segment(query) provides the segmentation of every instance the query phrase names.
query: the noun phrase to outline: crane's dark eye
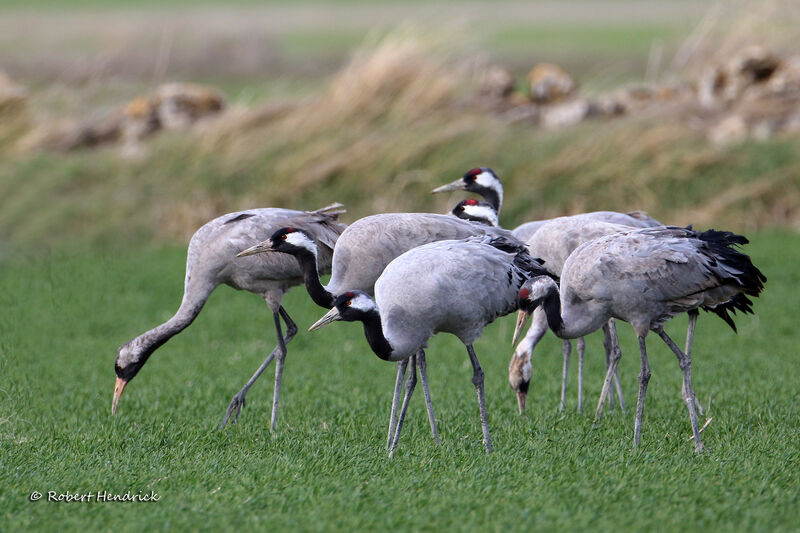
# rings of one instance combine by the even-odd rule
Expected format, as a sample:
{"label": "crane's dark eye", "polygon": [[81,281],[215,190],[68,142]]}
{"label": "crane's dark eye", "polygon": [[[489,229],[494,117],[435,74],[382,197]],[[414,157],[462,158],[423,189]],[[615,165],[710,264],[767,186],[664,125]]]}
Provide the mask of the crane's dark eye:
{"label": "crane's dark eye", "polygon": [[287,235],[285,234],[284,233],[281,237],[282,240],[286,240],[287,239]]}
{"label": "crane's dark eye", "polygon": [[350,300],[347,301],[343,304],[347,307],[351,306],[352,301]]}
{"label": "crane's dark eye", "polygon": [[475,181],[476,179],[476,175],[471,175],[467,176],[467,181]]}

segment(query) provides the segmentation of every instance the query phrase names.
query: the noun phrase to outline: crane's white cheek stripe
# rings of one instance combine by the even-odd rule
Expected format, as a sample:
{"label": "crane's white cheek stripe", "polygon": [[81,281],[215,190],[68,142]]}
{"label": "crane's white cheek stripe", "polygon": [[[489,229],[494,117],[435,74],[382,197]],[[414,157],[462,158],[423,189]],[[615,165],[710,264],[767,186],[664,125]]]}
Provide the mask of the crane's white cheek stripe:
{"label": "crane's white cheek stripe", "polygon": [[476,177],[476,183],[484,187],[488,188],[497,189],[497,179],[488,172],[483,172]]}
{"label": "crane's white cheek stripe", "polygon": [[351,300],[351,307],[363,311],[367,311],[375,308],[376,306],[375,302],[371,299],[363,295],[359,295]]}
{"label": "crane's white cheek stripe", "polygon": [[316,244],[311,240],[304,234],[299,232],[286,233],[286,242],[295,246],[304,248],[316,254]]}
{"label": "crane's white cheek stripe", "polygon": [[468,205],[464,207],[464,212],[471,216],[485,220],[487,220],[491,223],[495,225],[497,224],[497,217],[495,212],[491,209],[481,206],[470,206]]}

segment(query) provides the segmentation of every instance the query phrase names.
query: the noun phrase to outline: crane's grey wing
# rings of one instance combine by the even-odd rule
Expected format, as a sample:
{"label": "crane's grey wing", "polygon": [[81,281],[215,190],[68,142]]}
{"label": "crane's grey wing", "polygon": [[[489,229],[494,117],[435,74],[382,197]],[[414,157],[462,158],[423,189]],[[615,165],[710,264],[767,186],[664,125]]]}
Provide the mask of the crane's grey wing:
{"label": "crane's grey wing", "polygon": [[379,287],[391,286],[395,301],[403,300],[406,307],[422,307],[442,310],[438,328],[447,327],[446,331],[459,328],[458,321],[468,324],[485,324],[516,309],[516,295],[523,282],[531,275],[531,269],[539,267],[524,250],[506,251],[488,243],[492,237],[453,241],[449,240],[427,244],[413,249],[394,260],[386,269],[376,285],[376,293],[380,298]]}
{"label": "crane's grey wing", "polygon": [[656,220],[649,217],[642,211],[633,211],[627,214],[610,211],[596,211],[573,216],[579,217],[583,217],[606,222],[640,228],[659,226],[663,225]]}
{"label": "crane's grey wing", "polygon": [[568,259],[563,272],[571,279],[562,279],[583,299],[612,299],[614,295],[625,293],[632,299],[643,298],[664,303],[672,315],[699,307],[715,312],[735,329],[727,311],[752,312],[751,303],[745,294],[758,296],[766,279],[747,256],[731,247],[747,241],[735,235],[711,230],[702,234],[686,228],[668,227],[654,227],[616,234],[594,240],[579,247]]}
{"label": "crane's grey wing", "polygon": [[603,236],[625,231],[630,231],[632,227],[609,223],[590,217],[580,215],[576,216],[562,217],[553,219],[543,226],[525,242],[532,256],[540,258],[544,261],[544,266],[552,275],[560,276],[567,258],[577,248],[584,243]]}
{"label": "crane's grey wing", "polygon": [[532,221],[521,224],[512,230],[512,234],[518,239],[526,243],[537,231],[551,220],[551,219],[542,220]]}
{"label": "crane's grey wing", "polygon": [[343,214],[347,211],[341,209],[343,204],[335,203],[315,211],[304,212],[292,218],[286,226],[296,227],[305,231],[316,237],[317,242],[332,251],[341,233],[348,227],[344,224],[337,222],[339,215]]}
{"label": "crane's grey wing", "polygon": [[[253,289],[254,281],[289,281],[293,284],[302,279],[302,273],[297,262],[293,257],[283,254],[259,254],[242,258],[235,258],[237,253],[269,238],[276,230],[293,224],[316,236],[318,232],[324,236],[325,242],[329,242],[343,227],[335,222],[336,213],[328,213],[325,208],[321,212],[308,212],[278,208],[258,208],[225,214],[212,220],[200,228],[192,237],[187,253],[187,283],[192,274],[188,265],[203,265],[205,275],[214,277],[220,282],[229,284],[237,288]],[[321,270],[328,270],[330,263],[330,248],[322,248],[325,252],[320,259]]]}
{"label": "crane's grey wing", "polygon": [[333,275],[327,288],[336,295],[348,290],[361,290],[373,295],[375,282],[390,262],[407,251],[425,244],[444,240],[461,239],[476,235],[502,235],[512,237],[509,231],[467,221],[448,215],[425,213],[388,213],[369,216],[358,220],[349,226],[341,235],[334,250],[333,261]]}
{"label": "crane's grey wing", "polygon": [[626,215],[641,222],[643,227],[652,227],[664,225],[657,220],[653,218],[648,216],[646,212],[641,210],[637,210],[626,213]]}

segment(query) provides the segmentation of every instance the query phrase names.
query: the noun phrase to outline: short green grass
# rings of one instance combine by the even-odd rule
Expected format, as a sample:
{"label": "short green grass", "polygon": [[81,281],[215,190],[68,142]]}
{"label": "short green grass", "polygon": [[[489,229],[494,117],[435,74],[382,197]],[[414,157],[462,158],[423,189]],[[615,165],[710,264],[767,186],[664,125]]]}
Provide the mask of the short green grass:
{"label": "short green grass", "polygon": [[[45,254],[6,257],[0,272],[0,530],[217,530],[233,528],[284,530],[625,530],[788,531],[797,529],[800,448],[796,308],[800,293],[800,236],[783,232],[753,234],[746,250],[769,277],[766,292],[755,304],[756,316],[738,317],[738,336],[715,317],[703,314],[698,324],[694,368],[695,388],[713,420],[703,434],[709,451],[699,456],[692,451],[688,418],[680,397],[680,378],[675,359],[657,337],[650,338],[651,380],[640,451],[631,452],[633,416],[613,413],[592,429],[592,416],[577,414],[573,383],[567,413],[557,413],[560,364],[559,343],[550,335],[537,353],[527,417],[519,417],[505,376],[513,316],[490,326],[475,347],[486,372],[489,419],[496,452],[483,452],[475,395],[466,351],[452,335],[434,337],[428,352],[431,389],[443,439],[441,447],[432,444],[421,398],[415,396],[397,454],[389,461],[383,447],[395,366],[378,360],[368,349],[359,324],[339,324],[311,334],[304,331],[320,314],[300,288],[290,292],[285,305],[302,329],[289,348],[278,430],[270,435],[271,371],[252,389],[238,426],[216,430],[228,402],[273,345],[274,333],[264,304],[253,295],[220,287],[192,327],[158,350],[124,394],[117,417],[110,417],[115,349],[123,342],[172,314],[182,294],[183,248],[55,249]],[[156,503],[48,503],[46,494],[102,492],[158,493]],[[638,360],[629,327],[620,324],[624,354],[620,369],[629,406],[635,403]],[[588,413],[599,391],[602,369],[599,337],[588,341],[586,377]],[[685,320],[677,319],[668,330],[681,339]],[[42,501],[28,501],[31,491],[45,493]]]}

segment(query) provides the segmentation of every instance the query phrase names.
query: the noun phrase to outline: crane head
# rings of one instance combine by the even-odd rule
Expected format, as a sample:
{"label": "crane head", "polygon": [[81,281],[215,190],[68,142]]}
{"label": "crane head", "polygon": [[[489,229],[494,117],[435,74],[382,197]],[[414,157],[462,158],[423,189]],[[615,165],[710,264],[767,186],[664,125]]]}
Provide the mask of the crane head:
{"label": "crane head", "polygon": [[532,372],[532,367],[530,359],[530,351],[526,354],[520,354],[520,347],[515,352],[510,362],[508,379],[511,387],[514,391],[517,397],[519,414],[523,415],[525,408],[527,395],[530,384]]}
{"label": "crane head", "polygon": [[461,178],[450,183],[439,187],[433,190],[432,193],[448,192],[458,190],[462,190],[479,193],[485,189],[502,190],[502,186],[500,180],[492,169],[488,167],[476,167],[465,173]]}
{"label": "crane head", "polygon": [[303,252],[310,253],[316,257],[317,253],[317,246],[314,237],[304,230],[292,227],[286,227],[276,230],[270,238],[238,253],[236,257],[243,257],[261,253],[274,252],[281,252],[296,255]]}
{"label": "crane head", "polygon": [[474,199],[468,199],[460,202],[455,206],[451,212],[456,217],[471,221],[493,226],[497,226],[498,222],[497,213],[491,204],[484,202],[480,202]]}
{"label": "crane head", "polygon": [[127,384],[140,370],[150,356],[160,344],[151,343],[147,342],[140,337],[124,344],[119,348],[115,362],[115,367],[116,379],[112,404],[112,416],[116,413],[119,401]]}
{"label": "crane head", "polygon": [[374,300],[368,295],[361,291],[349,291],[337,297],[330,311],[321,318],[310,327],[308,331],[313,331],[321,328],[335,321],[351,321],[363,320],[367,314],[373,313],[377,313],[377,306]]}

